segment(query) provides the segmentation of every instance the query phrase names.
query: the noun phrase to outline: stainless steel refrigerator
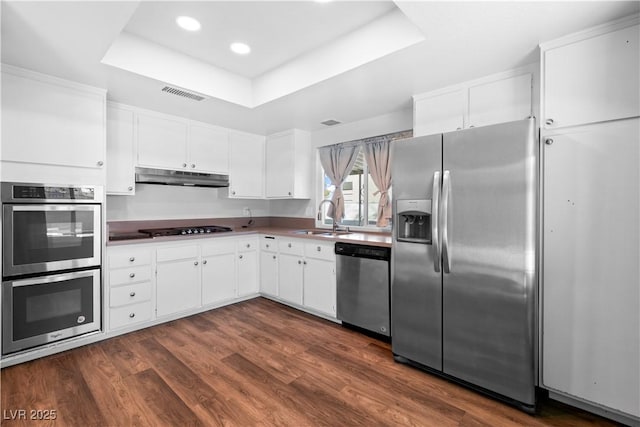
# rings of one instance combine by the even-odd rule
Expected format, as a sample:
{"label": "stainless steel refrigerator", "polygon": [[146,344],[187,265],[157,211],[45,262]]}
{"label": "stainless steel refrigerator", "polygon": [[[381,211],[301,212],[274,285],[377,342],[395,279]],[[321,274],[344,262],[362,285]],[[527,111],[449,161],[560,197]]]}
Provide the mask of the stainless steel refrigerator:
{"label": "stainless steel refrigerator", "polygon": [[537,161],[537,142],[534,119],[519,121],[397,141],[393,142],[392,165],[394,208],[391,294],[392,350],[397,361],[417,364],[508,400],[526,410],[535,409],[535,388],[537,376],[537,279],[536,275]]}

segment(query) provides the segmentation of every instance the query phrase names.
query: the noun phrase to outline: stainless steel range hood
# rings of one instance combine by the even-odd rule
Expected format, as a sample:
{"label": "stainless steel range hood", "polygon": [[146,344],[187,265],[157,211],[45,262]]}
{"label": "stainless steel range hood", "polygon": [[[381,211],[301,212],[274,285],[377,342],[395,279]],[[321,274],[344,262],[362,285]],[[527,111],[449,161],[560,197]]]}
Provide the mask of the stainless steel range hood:
{"label": "stainless steel range hood", "polygon": [[170,185],[185,186],[214,187],[229,187],[229,177],[227,175],[169,170],[148,168],[135,167],[135,182],[140,183]]}

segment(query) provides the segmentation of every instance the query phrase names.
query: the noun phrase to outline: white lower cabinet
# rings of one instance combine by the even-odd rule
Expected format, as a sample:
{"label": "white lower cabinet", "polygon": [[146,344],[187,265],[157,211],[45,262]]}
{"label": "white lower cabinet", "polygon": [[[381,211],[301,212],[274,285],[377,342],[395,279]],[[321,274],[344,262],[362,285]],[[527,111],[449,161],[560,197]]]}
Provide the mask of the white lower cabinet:
{"label": "white lower cabinet", "polygon": [[238,296],[245,296],[259,293],[259,272],[258,249],[258,236],[251,236],[253,237],[239,239],[237,242],[238,254],[237,275],[238,279],[237,284],[238,292]]}
{"label": "white lower cabinet", "polygon": [[278,272],[278,300],[304,307],[312,311],[336,318],[336,263],[334,249],[334,243],[304,239],[292,239],[280,238],[278,245],[279,249],[277,266]]}
{"label": "white lower cabinet", "polygon": [[236,285],[237,281],[236,266],[236,243],[235,239],[217,239],[213,241],[202,245],[202,304],[205,305],[213,304],[232,299],[236,297]]}
{"label": "white lower cabinet", "polygon": [[108,306],[107,313],[109,330],[115,330],[153,320],[153,292],[152,257],[153,247],[123,246],[108,248],[107,253],[108,279]]}
{"label": "white lower cabinet", "polygon": [[260,293],[266,295],[276,297],[278,296],[278,264],[279,258],[277,250],[277,246],[278,242],[276,236],[260,236]]}
{"label": "white lower cabinet", "polygon": [[303,299],[303,272],[302,257],[297,255],[283,254],[281,252],[278,266],[279,272],[278,284],[279,290],[279,298],[283,301],[299,305],[302,305]]}
{"label": "white lower cabinet", "polygon": [[196,244],[189,246],[184,246],[161,248],[157,250],[156,283],[156,312],[158,317],[176,313],[199,307],[201,303],[201,288],[199,260],[199,248]]}
{"label": "white lower cabinet", "polygon": [[235,302],[242,298],[256,296],[261,293],[315,314],[335,319],[336,313],[336,284],[334,244],[330,242],[268,236],[245,235],[238,237],[220,237],[179,242],[146,243],[107,247],[107,266],[106,315],[108,330],[117,333],[151,325],[218,306]]}
{"label": "white lower cabinet", "polygon": [[335,244],[329,244],[313,242],[305,244],[305,251],[303,287],[303,305],[313,310],[335,317],[336,315],[336,264],[334,248]]}

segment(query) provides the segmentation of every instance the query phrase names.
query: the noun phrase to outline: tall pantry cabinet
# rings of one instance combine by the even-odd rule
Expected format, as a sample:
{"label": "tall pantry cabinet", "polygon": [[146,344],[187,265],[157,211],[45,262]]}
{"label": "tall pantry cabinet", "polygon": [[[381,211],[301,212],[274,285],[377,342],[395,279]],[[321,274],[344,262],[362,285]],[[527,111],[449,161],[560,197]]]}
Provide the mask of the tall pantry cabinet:
{"label": "tall pantry cabinet", "polygon": [[637,15],[541,45],[541,98],[542,210],[541,383],[556,399],[593,408],[607,416],[628,423],[640,423],[640,104],[639,69],[640,35]]}

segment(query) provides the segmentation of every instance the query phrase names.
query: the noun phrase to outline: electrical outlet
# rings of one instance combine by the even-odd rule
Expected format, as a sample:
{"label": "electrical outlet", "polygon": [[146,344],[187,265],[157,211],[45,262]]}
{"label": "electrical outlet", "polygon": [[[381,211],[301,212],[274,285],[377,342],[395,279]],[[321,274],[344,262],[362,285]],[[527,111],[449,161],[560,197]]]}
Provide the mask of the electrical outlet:
{"label": "electrical outlet", "polygon": [[250,216],[250,209],[248,207],[244,207],[243,210],[243,216],[247,217]]}

